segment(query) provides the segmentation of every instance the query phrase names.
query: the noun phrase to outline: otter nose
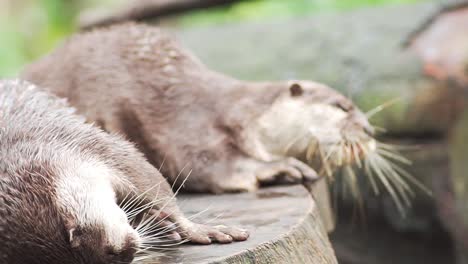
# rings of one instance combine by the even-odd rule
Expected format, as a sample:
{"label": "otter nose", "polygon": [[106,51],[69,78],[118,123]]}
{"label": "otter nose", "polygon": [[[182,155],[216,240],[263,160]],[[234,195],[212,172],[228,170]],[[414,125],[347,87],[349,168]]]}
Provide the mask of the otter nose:
{"label": "otter nose", "polygon": [[137,252],[138,244],[134,238],[130,236],[129,236],[126,241],[125,245],[123,249],[120,253],[120,258],[123,264],[124,263],[132,263],[133,260]]}
{"label": "otter nose", "polygon": [[351,117],[354,121],[355,124],[363,129],[364,133],[365,133],[369,136],[373,137],[375,134],[375,130],[371,124],[369,122],[367,118],[362,112],[358,111],[355,111],[351,116]]}
{"label": "otter nose", "polygon": [[372,137],[374,136],[375,132],[374,128],[370,126],[364,126],[363,129],[366,134]]}
{"label": "otter nose", "polygon": [[135,246],[128,244],[127,243],[127,247],[120,253],[120,256],[122,263],[132,263],[133,260],[137,251],[136,244]]}

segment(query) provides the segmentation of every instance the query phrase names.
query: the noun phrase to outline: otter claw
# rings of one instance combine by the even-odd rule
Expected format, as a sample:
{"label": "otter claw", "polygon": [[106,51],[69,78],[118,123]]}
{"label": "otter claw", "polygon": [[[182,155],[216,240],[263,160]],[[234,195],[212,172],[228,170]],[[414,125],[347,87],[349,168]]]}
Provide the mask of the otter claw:
{"label": "otter claw", "polygon": [[249,237],[249,233],[245,230],[240,229],[231,227],[222,226],[222,225],[213,227],[199,224],[194,224],[189,230],[185,232],[184,236],[190,241],[194,243],[203,244],[211,244],[212,242],[225,243],[230,243],[234,241],[244,241]]}

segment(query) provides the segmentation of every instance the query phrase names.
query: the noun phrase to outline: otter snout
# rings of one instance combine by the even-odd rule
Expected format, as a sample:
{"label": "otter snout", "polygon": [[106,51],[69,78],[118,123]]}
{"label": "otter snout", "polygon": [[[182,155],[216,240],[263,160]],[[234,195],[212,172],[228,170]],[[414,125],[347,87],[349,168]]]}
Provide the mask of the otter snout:
{"label": "otter snout", "polygon": [[140,243],[139,238],[137,238],[132,234],[131,234],[127,237],[125,245],[123,246],[122,250],[119,254],[122,261],[125,262],[130,263],[132,262],[139,247]]}
{"label": "otter snout", "polygon": [[375,130],[371,124],[369,122],[367,118],[361,111],[357,110],[350,112],[345,125],[344,124],[343,130],[345,133],[356,132],[362,132],[367,136],[373,138],[375,134]]}
{"label": "otter snout", "polygon": [[141,245],[141,240],[139,236],[136,231],[131,228],[126,233],[124,238],[121,243],[114,245],[111,244],[107,249],[107,253],[111,258],[119,263],[131,263],[135,257],[135,253],[136,254]]}

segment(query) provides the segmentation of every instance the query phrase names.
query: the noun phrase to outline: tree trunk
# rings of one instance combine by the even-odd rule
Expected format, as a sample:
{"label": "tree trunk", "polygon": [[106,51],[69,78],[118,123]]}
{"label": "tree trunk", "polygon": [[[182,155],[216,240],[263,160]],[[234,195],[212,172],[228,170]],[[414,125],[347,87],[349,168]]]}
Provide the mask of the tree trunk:
{"label": "tree trunk", "polygon": [[268,264],[272,263],[311,264],[336,264],[337,262],[333,249],[330,244],[325,228],[319,215],[318,207],[304,187],[296,186],[264,188],[254,193],[226,194],[222,195],[182,195],[178,198],[186,215],[191,216],[203,211],[207,211],[199,216],[194,221],[204,222],[208,221],[211,225],[222,224],[242,227],[250,230],[251,236],[247,241],[220,246],[216,245],[207,246],[191,245],[184,246],[175,252],[168,252],[168,256],[156,257],[144,263],[177,263],[206,264],[243,264],[247,263]]}
{"label": "tree trunk", "polygon": [[126,21],[138,21],[148,19],[152,19],[181,13],[198,9],[230,4],[240,1],[238,0],[136,0],[132,1],[128,0],[127,4],[117,9],[103,14],[98,11],[89,11],[82,14],[79,19],[79,25],[81,29],[89,29],[94,27],[103,26]]}

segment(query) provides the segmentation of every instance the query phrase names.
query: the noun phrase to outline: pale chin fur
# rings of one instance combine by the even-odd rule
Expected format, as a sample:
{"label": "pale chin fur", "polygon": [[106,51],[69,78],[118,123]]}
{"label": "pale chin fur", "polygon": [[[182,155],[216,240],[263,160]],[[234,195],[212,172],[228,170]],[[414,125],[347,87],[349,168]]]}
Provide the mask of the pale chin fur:
{"label": "pale chin fur", "polygon": [[347,117],[347,113],[333,106],[319,103],[313,104],[285,96],[275,102],[269,110],[267,111],[254,122],[248,126],[244,133],[245,147],[247,152],[258,159],[265,161],[271,161],[280,159],[289,156],[299,158],[305,155],[310,145],[314,142],[318,143],[322,146],[331,145],[342,141],[341,125]]}
{"label": "pale chin fur", "polygon": [[61,169],[61,174],[57,183],[58,205],[66,211],[75,217],[78,226],[91,227],[95,226],[103,228],[107,239],[108,246],[111,246],[114,250],[119,251],[124,247],[129,236],[133,238],[137,246],[141,245],[141,239],[139,235],[130,225],[124,211],[117,205],[116,196],[112,184],[119,181],[115,172],[103,162],[92,160],[83,160],[73,154],[73,158],[68,158]]}
{"label": "pale chin fur", "polygon": [[409,174],[400,164],[407,165],[411,163],[398,152],[398,147],[379,142],[367,133],[364,127],[350,125],[359,115],[354,116],[340,108],[330,104],[309,102],[285,93],[274,102],[271,108],[247,126],[243,133],[243,150],[257,159],[268,162],[293,157],[307,163],[321,175],[333,178],[338,170],[345,171],[344,181],[356,199],[360,201],[359,185],[355,169],[364,171],[375,194],[379,194],[379,184],[383,185],[393,199],[400,212],[404,214],[405,208],[411,204],[410,199],[415,193],[408,184],[412,184],[428,194],[432,193],[427,188]]}

